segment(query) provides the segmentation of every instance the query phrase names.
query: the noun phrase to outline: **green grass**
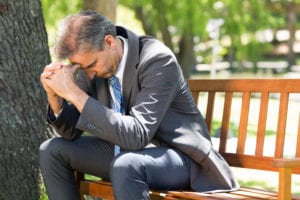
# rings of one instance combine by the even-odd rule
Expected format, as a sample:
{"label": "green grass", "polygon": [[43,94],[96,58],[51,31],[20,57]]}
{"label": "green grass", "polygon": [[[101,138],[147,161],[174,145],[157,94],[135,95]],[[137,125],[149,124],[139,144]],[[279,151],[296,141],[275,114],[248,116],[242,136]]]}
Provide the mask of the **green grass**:
{"label": "green grass", "polygon": [[103,180],[99,177],[87,174],[85,174],[85,179],[90,180],[98,181],[99,180]]}
{"label": "green grass", "polygon": [[45,186],[42,182],[41,187],[41,192],[40,199],[38,200],[48,200],[48,195],[47,195]]}

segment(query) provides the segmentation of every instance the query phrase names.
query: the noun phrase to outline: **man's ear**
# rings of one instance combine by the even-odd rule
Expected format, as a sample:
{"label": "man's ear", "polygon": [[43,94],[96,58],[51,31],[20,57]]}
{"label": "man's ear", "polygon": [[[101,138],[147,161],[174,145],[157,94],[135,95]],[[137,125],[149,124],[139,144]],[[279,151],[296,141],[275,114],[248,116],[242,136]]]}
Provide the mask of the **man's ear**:
{"label": "man's ear", "polygon": [[104,39],[105,43],[105,47],[106,46],[109,48],[113,47],[115,44],[114,45],[115,41],[115,38],[111,35],[106,35]]}

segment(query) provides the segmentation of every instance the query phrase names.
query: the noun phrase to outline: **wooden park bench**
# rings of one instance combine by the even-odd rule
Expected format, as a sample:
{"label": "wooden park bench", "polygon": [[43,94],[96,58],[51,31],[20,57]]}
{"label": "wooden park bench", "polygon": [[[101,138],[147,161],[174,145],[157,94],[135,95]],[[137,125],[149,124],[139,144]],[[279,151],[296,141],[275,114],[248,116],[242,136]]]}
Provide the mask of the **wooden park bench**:
{"label": "wooden park bench", "polygon": [[[278,199],[283,200],[300,199],[291,193],[292,175],[300,174],[300,129],[299,124],[300,120],[299,111],[294,109],[292,111],[289,105],[293,103],[293,98],[297,98],[300,93],[300,79],[230,79],[226,80],[216,79],[214,80],[189,80],[188,83],[193,95],[195,101],[200,109],[205,108],[202,112],[205,117],[209,129],[212,133],[212,126],[216,113],[221,113],[221,123],[218,150],[231,166],[241,168],[271,171],[275,171],[279,173],[278,188],[278,192],[273,192],[260,189],[242,187],[237,191],[226,193],[221,193],[207,194],[190,191],[149,191],[151,199],[162,199],[167,200],[184,199],[188,200],[213,199]],[[81,197],[88,195],[109,200],[114,199],[111,184],[103,181],[97,181],[85,180],[83,174],[77,174]],[[267,142],[266,137],[268,121],[270,117],[274,118],[271,123],[275,125],[275,143]],[[296,114],[296,121],[292,123],[294,127],[291,134],[286,132],[287,128],[291,126],[287,124],[289,113]],[[238,118],[237,126],[236,137],[229,137],[227,133],[232,132],[232,126],[231,119],[234,117]],[[249,138],[248,127],[253,119],[253,115],[257,115],[257,120],[254,122],[256,129]],[[251,146],[253,153],[249,154],[246,150],[246,142],[252,137],[256,144]],[[286,149],[292,150],[292,155],[287,158],[285,154]],[[221,99],[222,108],[218,108],[215,103]],[[232,151],[231,139],[235,139],[236,145]],[[233,104],[235,98],[241,99],[239,105]],[[271,151],[271,155],[265,155],[265,150]],[[292,142],[287,140],[287,136],[294,138]],[[276,106],[270,103],[271,100],[277,102]],[[252,101],[257,101],[254,105],[255,109],[253,109]],[[272,112],[277,114],[277,116],[270,116]],[[201,105],[205,99],[204,106]]]}

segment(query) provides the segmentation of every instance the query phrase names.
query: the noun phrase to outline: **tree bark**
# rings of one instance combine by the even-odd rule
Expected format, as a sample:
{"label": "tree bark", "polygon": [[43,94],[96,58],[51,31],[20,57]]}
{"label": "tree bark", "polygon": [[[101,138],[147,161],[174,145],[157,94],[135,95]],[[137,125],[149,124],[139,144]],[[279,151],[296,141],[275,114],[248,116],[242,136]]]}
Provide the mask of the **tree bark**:
{"label": "tree bark", "polygon": [[[173,51],[174,51],[174,47],[173,46],[171,34],[169,30],[169,23],[167,18],[166,15],[161,14],[158,14],[157,17],[159,22],[161,22],[157,24],[162,35],[162,38],[165,44]],[[166,10],[165,6],[165,2],[163,1],[154,1],[153,5],[157,11],[159,13],[164,13],[165,9]]]}
{"label": "tree bark", "polygon": [[0,94],[0,111],[1,115],[0,128],[0,178],[1,182],[0,191],[0,200],[32,200],[39,199],[40,177],[38,163],[38,150],[40,143],[52,134],[45,122],[46,100],[45,95],[39,81],[39,76],[44,66],[50,62],[50,58],[47,43],[47,37],[40,2],[39,0],[20,0],[16,1],[6,0],[0,0]]}
{"label": "tree bark", "polygon": [[190,31],[186,30],[182,35],[179,44],[179,52],[177,56],[183,72],[184,76],[186,79],[190,78],[191,72],[195,67],[196,63],[196,59],[193,47],[194,47],[193,37],[194,37],[192,33]]}
{"label": "tree bark", "polygon": [[148,14],[143,8],[143,6],[138,6],[134,8],[135,14],[138,19],[142,22],[142,26],[144,30],[147,35],[155,36],[155,31],[153,29],[153,25],[152,20],[149,16],[148,18]]}
{"label": "tree bark", "polygon": [[290,70],[292,66],[296,64],[296,58],[294,50],[295,39],[296,25],[297,21],[296,6],[293,2],[292,2],[288,4],[287,9],[287,25],[290,35],[288,42],[288,53],[287,57],[288,61],[288,70]]}
{"label": "tree bark", "polygon": [[117,0],[84,0],[83,9],[92,9],[97,11],[107,17],[113,22],[117,21],[116,20],[116,16]]}

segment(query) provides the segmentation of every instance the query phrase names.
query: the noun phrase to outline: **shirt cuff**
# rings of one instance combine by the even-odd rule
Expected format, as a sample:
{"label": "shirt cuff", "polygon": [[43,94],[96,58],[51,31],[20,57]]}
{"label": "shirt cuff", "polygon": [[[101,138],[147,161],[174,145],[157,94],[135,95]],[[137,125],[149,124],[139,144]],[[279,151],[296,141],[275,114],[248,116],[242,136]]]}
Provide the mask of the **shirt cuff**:
{"label": "shirt cuff", "polygon": [[60,111],[58,113],[54,113],[53,111],[53,113],[56,118],[61,114],[62,110],[61,108]]}

